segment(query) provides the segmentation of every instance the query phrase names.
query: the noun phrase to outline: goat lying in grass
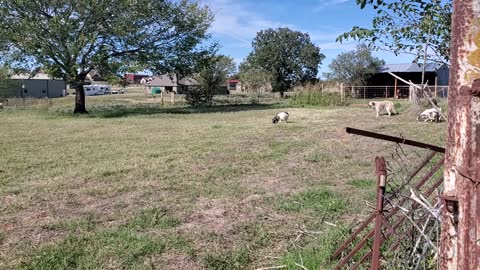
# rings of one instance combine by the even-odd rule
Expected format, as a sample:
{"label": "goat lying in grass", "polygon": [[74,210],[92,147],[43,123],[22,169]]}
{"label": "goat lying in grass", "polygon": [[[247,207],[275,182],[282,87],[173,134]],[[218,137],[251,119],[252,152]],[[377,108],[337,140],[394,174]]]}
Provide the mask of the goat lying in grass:
{"label": "goat lying in grass", "polygon": [[432,109],[427,109],[425,110],[417,116],[417,121],[432,122],[440,122],[441,118],[441,115],[439,111],[435,108],[430,108]]}
{"label": "goat lying in grass", "polygon": [[379,117],[379,113],[383,110],[387,110],[386,111],[388,114],[388,116],[391,116],[392,112],[393,114],[397,114],[394,107],[394,103],[391,101],[371,101],[368,103],[369,107],[370,107],[374,108],[376,112],[376,117]]}
{"label": "goat lying in grass", "polygon": [[277,115],[272,119],[272,123],[275,124],[281,121],[285,121],[287,124],[288,122],[289,113],[287,112],[279,112],[281,113],[277,113]]}

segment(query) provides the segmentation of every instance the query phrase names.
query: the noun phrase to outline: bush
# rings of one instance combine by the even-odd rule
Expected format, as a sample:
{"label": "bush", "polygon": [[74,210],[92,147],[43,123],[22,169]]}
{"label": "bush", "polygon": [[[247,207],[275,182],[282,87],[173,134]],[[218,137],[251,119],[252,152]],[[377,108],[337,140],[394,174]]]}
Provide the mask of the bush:
{"label": "bush", "polygon": [[327,93],[315,91],[301,91],[303,92],[298,92],[290,96],[290,102],[294,105],[301,105],[322,106],[347,106],[351,103],[349,97],[344,97],[342,101],[341,93]]}
{"label": "bush", "polygon": [[208,103],[208,99],[207,96],[203,90],[199,87],[190,87],[186,93],[185,99],[188,105],[195,107],[203,106]]}

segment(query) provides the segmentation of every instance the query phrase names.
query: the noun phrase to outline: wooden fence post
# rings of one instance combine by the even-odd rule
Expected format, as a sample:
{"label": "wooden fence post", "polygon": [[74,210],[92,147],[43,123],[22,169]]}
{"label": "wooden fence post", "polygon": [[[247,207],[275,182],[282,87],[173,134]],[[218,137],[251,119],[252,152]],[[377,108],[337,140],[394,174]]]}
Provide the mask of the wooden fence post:
{"label": "wooden fence post", "polygon": [[451,63],[448,98],[448,118],[444,176],[444,189],[442,197],[445,205],[442,209],[442,229],[440,253],[440,269],[463,269],[467,270],[480,269],[480,172],[479,168],[480,158],[480,64],[479,58],[480,52],[480,0],[454,0],[453,5],[451,46],[450,44]]}
{"label": "wooden fence post", "polygon": [[398,91],[397,87],[398,83],[398,82],[397,78],[395,78],[394,85],[394,98],[397,99],[399,98],[397,90]]}

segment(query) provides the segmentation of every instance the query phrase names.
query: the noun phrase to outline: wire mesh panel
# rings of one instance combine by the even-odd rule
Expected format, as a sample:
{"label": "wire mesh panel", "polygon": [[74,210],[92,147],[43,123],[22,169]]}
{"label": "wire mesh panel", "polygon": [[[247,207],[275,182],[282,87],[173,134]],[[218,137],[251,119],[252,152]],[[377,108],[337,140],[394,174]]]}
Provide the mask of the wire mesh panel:
{"label": "wire mesh panel", "polygon": [[[440,152],[408,146],[396,144],[388,156],[385,156],[387,176],[384,182],[384,192],[377,194],[377,201],[380,195],[381,207],[370,204],[373,213],[352,230],[351,236],[345,240],[333,254],[332,258],[338,261],[336,269],[375,269],[377,264],[383,269],[437,269],[438,245],[440,226],[439,220],[441,205],[439,196],[443,182],[443,174],[444,154]],[[375,226],[373,221],[380,216],[381,223]],[[380,255],[372,257],[376,250]],[[374,246],[374,242],[380,243]]]}

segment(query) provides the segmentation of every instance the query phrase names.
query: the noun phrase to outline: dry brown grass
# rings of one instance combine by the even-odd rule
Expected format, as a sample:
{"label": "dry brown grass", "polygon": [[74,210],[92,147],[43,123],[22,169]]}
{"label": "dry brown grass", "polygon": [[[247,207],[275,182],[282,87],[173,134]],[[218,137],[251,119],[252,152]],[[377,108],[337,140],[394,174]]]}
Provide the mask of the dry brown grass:
{"label": "dry brown grass", "polygon": [[[328,230],[322,219],[344,224],[360,219],[365,212],[363,201],[371,197],[372,190],[351,186],[351,180],[373,179],[373,161],[376,155],[387,155],[395,147],[388,143],[347,135],[343,128],[350,126],[420,140],[428,143],[443,144],[445,124],[416,123],[403,102],[398,116],[375,118],[374,112],[363,106],[324,109],[308,108],[249,109],[248,105],[228,112],[179,111],[158,109],[151,113],[104,118],[101,114],[79,117],[55,113],[53,108],[48,111],[0,111],[1,132],[0,137],[0,268],[58,267],[66,255],[60,252],[68,243],[75,251],[75,243],[111,251],[106,253],[84,250],[72,258],[69,267],[167,269],[177,264],[180,269],[222,269],[223,265],[238,265],[238,269],[275,264],[284,254],[301,227],[320,232]],[[303,192],[316,195],[319,191],[332,193],[347,206],[325,210],[292,207],[298,200],[308,202]],[[288,110],[291,114],[288,124],[271,125],[271,117],[279,110]],[[124,259],[126,250],[113,248],[125,244],[128,248],[139,247],[138,258]],[[137,96],[120,102],[130,104],[142,99]],[[70,237],[78,237],[70,242],[64,242]],[[307,237],[306,241],[317,241]]]}

